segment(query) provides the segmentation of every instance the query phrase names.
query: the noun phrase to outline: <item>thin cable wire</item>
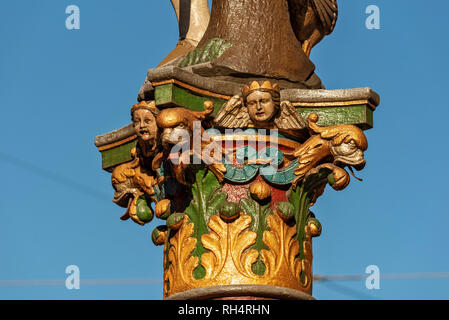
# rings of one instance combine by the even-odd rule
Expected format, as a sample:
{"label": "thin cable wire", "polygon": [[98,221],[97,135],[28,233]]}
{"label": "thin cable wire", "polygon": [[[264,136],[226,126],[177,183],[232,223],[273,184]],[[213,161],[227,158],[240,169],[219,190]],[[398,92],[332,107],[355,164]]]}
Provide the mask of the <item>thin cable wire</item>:
{"label": "thin cable wire", "polygon": [[[164,281],[160,278],[141,278],[139,279],[81,279],[81,284],[90,286],[101,285],[151,285],[160,284]],[[449,272],[437,272],[433,273],[420,273],[398,274],[386,274],[380,276],[382,280],[413,279],[434,279],[449,278]],[[0,280],[0,286],[56,286],[65,285],[65,280]],[[340,275],[322,276],[318,275],[314,276],[314,282],[328,282],[351,281],[358,281],[366,279],[367,275]]]}
{"label": "thin cable wire", "polygon": [[349,297],[354,298],[367,300],[371,300],[374,299],[373,297],[360,291],[356,290],[352,288],[349,288],[339,283],[328,281],[330,282],[323,282],[322,284],[328,288],[334,291]]}
{"label": "thin cable wire", "polygon": [[100,191],[93,188],[88,185],[85,185],[74,180],[73,179],[52,171],[45,168],[40,167],[30,162],[5,153],[0,152],[0,161],[6,162],[15,166],[22,168],[39,176],[52,181],[69,187],[78,192],[86,195],[104,200],[105,199],[111,199],[111,196],[108,194]]}
{"label": "thin cable wire", "polygon": [[[80,278],[80,286],[121,286],[144,285],[151,285],[162,284],[163,282],[161,278],[154,278],[132,279],[84,279]],[[36,286],[65,286],[65,280],[0,280],[0,287],[13,287]]]}
{"label": "thin cable wire", "polygon": [[[430,272],[426,273],[412,273],[390,274],[381,274],[379,278],[383,280],[410,279],[424,279],[449,278],[449,272]],[[314,281],[320,282],[321,281],[353,281],[364,280],[369,275],[365,274],[366,275],[338,275],[322,276],[318,275],[314,276]]]}

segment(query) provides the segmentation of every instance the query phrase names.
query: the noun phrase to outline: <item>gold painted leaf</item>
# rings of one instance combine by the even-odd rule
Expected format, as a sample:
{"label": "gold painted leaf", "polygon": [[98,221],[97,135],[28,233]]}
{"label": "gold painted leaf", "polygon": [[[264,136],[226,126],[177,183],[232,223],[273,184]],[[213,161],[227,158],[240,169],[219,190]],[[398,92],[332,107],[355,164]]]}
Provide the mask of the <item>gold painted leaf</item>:
{"label": "gold painted leaf", "polygon": [[300,274],[302,269],[301,266],[301,262],[299,258],[296,257],[299,255],[300,250],[300,246],[298,241],[293,238],[296,232],[297,231],[293,229],[295,228],[290,228],[287,233],[286,238],[288,242],[287,243],[286,249],[285,253],[287,258],[289,267],[290,267],[290,271],[295,278],[300,279]]}
{"label": "gold painted leaf", "polygon": [[242,264],[241,268],[244,270],[244,274],[245,276],[254,278],[257,277],[252,270],[252,266],[257,260],[259,256],[259,252],[256,250],[252,249],[250,250],[246,250],[242,255],[240,259],[242,263]]}
{"label": "gold painted leaf", "polygon": [[225,263],[226,256],[228,248],[228,242],[226,241],[227,235],[227,227],[226,223],[221,220],[218,215],[210,217],[209,226],[211,232],[202,236],[201,241],[204,247],[210,251],[202,255],[201,263],[206,270],[206,274],[205,279],[211,279],[215,277],[219,273],[220,273]]}
{"label": "gold painted leaf", "polygon": [[[264,233],[264,242],[270,250],[262,250],[261,254],[262,260],[267,267],[266,276],[273,277],[283,276],[283,277],[296,279],[300,283],[301,261],[298,257],[300,248],[298,241],[294,239],[296,232],[295,226],[289,226],[277,215],[270,215],[267,220],[270,230]],[[290,275],[282,274],[286,272],[290,273]]]}
{"label": "gold painted leaf", "polygon": [[[183,224],[175,236],[170,239],[170,247],[168,257],[170,264],[166,273],[166,281],[168,281],[169,287],[169,292],[166,293],[171,296],[172,292],[178,292],[181,290],[176,287],[180,283],[192,283],[193,279],[193,270],[199,265],[199,258],[191,256],[192,251],[193,252],[196,245],[196,239],[191,237],[194,231],[194,225],[190,222],[189,218],[185,215]],[[187,289],[182,288],[182,291]]]}
{"label": "gold painted leaf", "polygon": [[256,242],[257,234],[249,229],[252,219],[249,215],[242,214],[240,218],[234,221],[229,228],[229,233],[231,249],[231,255],[235,266],[239,272],[248,277],[252,278],[257,276],[251,270],[252,264],[257,261],[258,254],[257,250],[251,250],[245,251]]}

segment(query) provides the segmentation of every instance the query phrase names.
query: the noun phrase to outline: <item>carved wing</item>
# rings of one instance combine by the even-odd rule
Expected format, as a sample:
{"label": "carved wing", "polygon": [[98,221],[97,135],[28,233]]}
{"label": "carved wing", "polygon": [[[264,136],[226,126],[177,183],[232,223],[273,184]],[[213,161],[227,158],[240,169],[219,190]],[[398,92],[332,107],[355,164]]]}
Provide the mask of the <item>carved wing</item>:
{"label": "carved wing", "polygon": [[249,116],[248,109],[244,105],[242,100],[240,96],[236,95],[230,99],[223,105],[215,119],[214,122],[218,127],[229,128],[246,128],[251,121]]}
{"label": "carved wing", "polygon": [[289,101],[283,101],[280,105],[280,113],[278,117],[274,121],[276,125],[279,129],[290,130],[298,130],[306,128],[305,122],[300,115]]}
{"label": "carved wing", "polygon": [[337,21],[338,15],[338,9],[337,0],[311,0],[312,5],[324,28],[325,34],[329,34],[333,31]]}

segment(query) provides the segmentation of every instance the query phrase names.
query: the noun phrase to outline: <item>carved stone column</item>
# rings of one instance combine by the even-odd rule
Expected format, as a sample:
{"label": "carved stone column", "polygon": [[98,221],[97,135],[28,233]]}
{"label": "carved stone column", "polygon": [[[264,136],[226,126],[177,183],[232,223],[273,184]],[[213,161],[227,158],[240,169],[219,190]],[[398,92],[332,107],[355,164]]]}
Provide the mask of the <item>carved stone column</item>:
{"label": "carved stone column", "polygon": [[[148,71],[146,82],[139,96],[140,101],[131,108],[131,125],[97,137],[95,143],[101,153],[103,169],[112,172],[112,184],[115,189],[114,202],[126,209],[122,217],[143,225],[151,222],[155,216],[163,223],[152,232],[153,243],[164,247],[161,265],[164,271],[163,299],[312,299],[313,265],[312,239],[321,234],[321,224],[311,209],[329,184],[335,191],[348,187],[353,169],[361,170],[365,165],[364,153],[369,145],[363,131],[372,128],[374,111],[379,103],[379,96],[369,88],[334,90],[304,89],[303,84],[293,85],[294,81],[304,79],[314,68],[302,50],[311,48],[310,43],[303,47],[293,33],[288,17],[288,1],[253,1],[215,0],[213,4],[211,21],[204,37],[197,48],[165,65]],[[315,12],[318,2],[328,8],[329,15],[337,9],[334,0],[311,0],[314,5],[295,12]],[[242,72],[246,77],[222,77],[218,65]],[[265,38],[273,26],[277,31]],[[288,74],[293,70],[295,78]]]}

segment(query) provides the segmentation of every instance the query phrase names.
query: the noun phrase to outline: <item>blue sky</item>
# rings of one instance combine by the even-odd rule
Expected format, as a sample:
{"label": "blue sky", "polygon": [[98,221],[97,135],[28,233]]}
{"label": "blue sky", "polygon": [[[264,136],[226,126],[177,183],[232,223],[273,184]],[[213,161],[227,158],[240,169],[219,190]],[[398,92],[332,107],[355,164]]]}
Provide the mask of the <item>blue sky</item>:
{"label": "blue sky", "polygon": [[[155,67],[176,44],[178,33],[175,15],[168,1],[135,0],[131,1],[81,0],[5,0],[0,2],[0,165],[2,179],[0,187],[0,280],[65,280],[65,267],[74,264],[81,269],[81,290],[68,290],[63,286],[0,286],[0,299],[162,299],[162,283],[122,286],[83,286],[82,279],[162,279],[162,248],[153,246],[150,233],[160,220],[143,227],[118,219],[124,211],[112,203],[113,190],[110,184],[110,174],[101,170],[101,157],[93,143],[95,136],[129,124],[129,107],[133,104],[148,69]],[[328,188],[313,210],[323,225],[323,236],[314,240],[314,273],[322,275],[363,274],[367,265],[378,265],[382,273],[449,272],[447,184],[448,136],[446,128],[449,114],[447,97],[449,62],[449,46],[446,35],[448,2],[438,1],[438,5],[427,6],[416,0],[339,0],[340,16],[335,31],[314,49],[311,56],[318,74],[328,89],[370,86],[381,95],[381,104],[375,113],[375,128],[366,132],[369,142],[366,169],[359,174],[365,181],[353,181],[345,191],[337,192]],[[381,280],[381,290],[367,290],[363,281],[314,284],[314,296],[319,299],[449,299],[449,279]],[[73,3],[81,9],[81,30],[68,31],[65,27],[65,8]],[[381,9],[381,30],[365,29],[366,7],[373,4]]]}

